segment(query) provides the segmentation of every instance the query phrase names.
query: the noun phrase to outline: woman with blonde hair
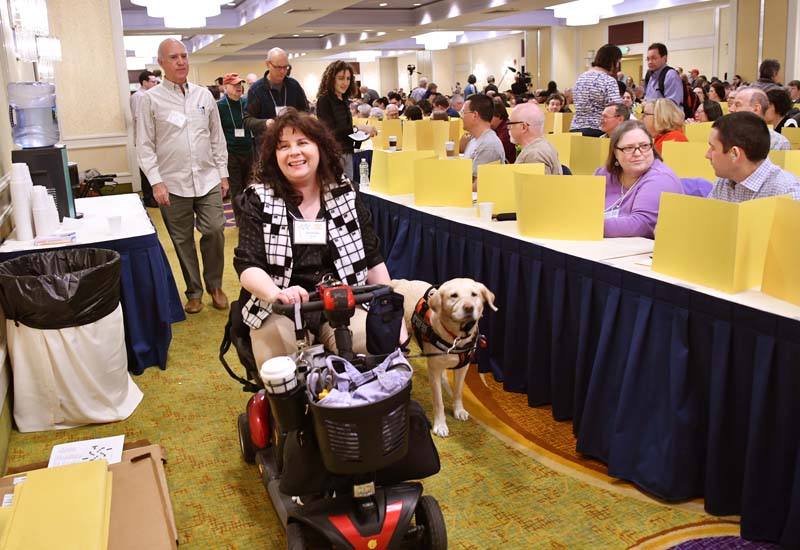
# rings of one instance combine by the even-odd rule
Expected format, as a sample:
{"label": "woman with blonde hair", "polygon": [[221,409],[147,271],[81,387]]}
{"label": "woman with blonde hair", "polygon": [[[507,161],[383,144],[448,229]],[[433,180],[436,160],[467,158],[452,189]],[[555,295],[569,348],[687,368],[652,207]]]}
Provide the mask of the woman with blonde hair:
{"label": "woman with blonde hair", "polygon": [[670,141],[687,142],[688,140],[683,131],[685,120],[683,111],[669,99],[660,98],[656,100],[647,100],[643,105],[641,118],[650,134],[654,137],[654,146],[658,153],[662,153],[662,145],[664,141]]}

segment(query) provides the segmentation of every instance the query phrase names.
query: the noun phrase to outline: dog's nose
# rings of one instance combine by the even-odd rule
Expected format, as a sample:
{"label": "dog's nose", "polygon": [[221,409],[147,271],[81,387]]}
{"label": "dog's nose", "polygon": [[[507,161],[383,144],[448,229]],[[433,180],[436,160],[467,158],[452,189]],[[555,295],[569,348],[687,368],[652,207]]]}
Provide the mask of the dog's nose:
{"label": "dog's nose", "polygon": [[475,309],[473,304],[465,304],[464,303],[463,308],[465,312],[472,313],[474,310]]}

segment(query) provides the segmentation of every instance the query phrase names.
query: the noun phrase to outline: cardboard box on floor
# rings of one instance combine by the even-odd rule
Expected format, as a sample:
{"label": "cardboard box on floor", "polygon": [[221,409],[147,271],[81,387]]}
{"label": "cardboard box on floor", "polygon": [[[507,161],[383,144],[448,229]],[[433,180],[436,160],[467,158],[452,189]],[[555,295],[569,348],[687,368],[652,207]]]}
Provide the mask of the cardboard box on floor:
{"label": "cardboard box on floor", "polygon": [[[123,451],[121,463],[107,466],[112,475],[112,498],[108,550],[139,550],[143,548],[150,550],[177,550],[177,532],[165,474],[163,466],[163,455],[161,447],[156,444]],[[0,478],[0,497],[14,493],[14,479],[25,475],[23,472]]]}

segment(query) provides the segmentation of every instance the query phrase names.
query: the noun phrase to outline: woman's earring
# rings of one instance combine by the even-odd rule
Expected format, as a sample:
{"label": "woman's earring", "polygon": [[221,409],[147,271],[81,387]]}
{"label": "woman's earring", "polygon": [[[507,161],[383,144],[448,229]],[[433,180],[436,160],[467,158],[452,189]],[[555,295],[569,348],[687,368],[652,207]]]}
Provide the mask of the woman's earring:
{"label": "woman's earring", "polygon": [[615,160],[614,162],[614,166],[619,166],[619,162]]}

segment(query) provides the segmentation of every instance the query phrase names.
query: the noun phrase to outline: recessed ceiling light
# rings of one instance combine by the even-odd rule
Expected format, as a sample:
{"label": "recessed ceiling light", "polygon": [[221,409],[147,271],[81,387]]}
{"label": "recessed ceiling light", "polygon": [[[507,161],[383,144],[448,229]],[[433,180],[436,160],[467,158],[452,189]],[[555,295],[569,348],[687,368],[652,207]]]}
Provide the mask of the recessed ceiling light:
{"label": "recessed ceiling light", "polygon": [[383,36],[386,34],[385,32],[381,31],[376,34],[378,37]]}
{"label": "recessed ceiling light", "polygon": [[227,1],[226,6],[233,7],[237,6],[235,2],[228,2]]}
{"label": "recessed ceiling light", "polygon": [[388,6],[388,3],[386,2],[382,2],[378,4],[379,6],[380,7],[384,7]]}
{"label": "recessed ceiling light", "polygon": [[297,34],[294,34],[291,36],[295,37],[299,37],[301,35]]}
{"label": "recessed ceiling light", "polygon": [[418,7],[421,6],[421,3],[414,3],[413,5],[414,7]]}
{"label": "recessed ceiling light", "polygon": [[402,32],[406,30],[404,29],[400,28],[396,30],[399,32]]}

